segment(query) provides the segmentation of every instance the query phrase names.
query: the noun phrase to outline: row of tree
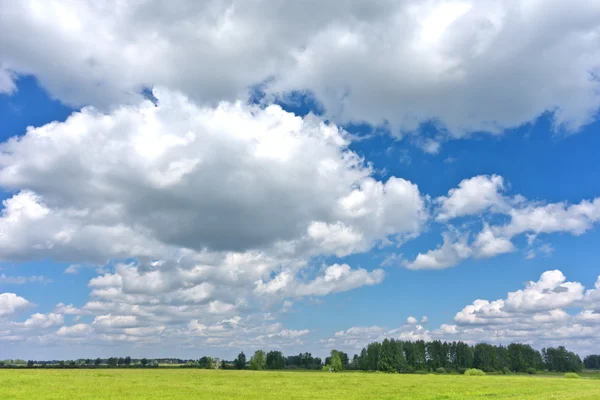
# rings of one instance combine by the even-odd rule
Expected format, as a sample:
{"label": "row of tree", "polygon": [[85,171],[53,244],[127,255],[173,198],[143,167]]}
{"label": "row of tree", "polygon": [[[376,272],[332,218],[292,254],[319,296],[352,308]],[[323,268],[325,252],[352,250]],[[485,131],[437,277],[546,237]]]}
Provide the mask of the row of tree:
{"label": "row of tree", "polygon": [[563,347],[542,349],[541,352],[526,344],[511,344],[507,346],[498,346],[482,343],[471,346],[463,342],[420,341],[412,342],[407,342],[391,339],[386,339],[382,342],[373,342],[361,351],[360,355],[355,356],[352,362],[357,369],[368,371],[403,372],[448,370],[460,372],[472,368],[480,369],[486,372],[528,372],[540,370],[545,370],[563,372],[574,372],[579,371],[583,368],[583,364],[579,356]]}
{"label": "row of tree", "polygon": [[245,353],[242,351],[232,363],[235,369],[244,369],[248,367],[255,370],[270,369],[292,369],[296,368],[309,369],[320,369],[322,366],[322,362],[321,358],[312,356],[311,353],[301,353],[296,356],[291,356],[285,357],[281,351],[270,351],[266,353],[262,350],[257,350],[250,359],[248,364]]}
{"label": "row of tree", "polygon": [[586,369],[595,369],[600,370],[600,355],[589,355],[585,357],[583,362]]}
{"label": "row of tree", "polygon": [[281,351],[267,351],[257,350],[249,360],[242,351],[233,362],[210,357],[203,357],[197,360],[165,359],[133,359],[129,357],[113,357],[106,359],[82,359],[74,361],[41,361],[7,360],[0,363],[0,367],[103,368],[156,367],[162,362],[170,364],[179,364],[184,367],[215,369],[244,369],[248,368],[256,370],[271,369],[322,369],[330,371],[340,371],[345,369],[369,371],[398,372],[407,373],[419,371],[453,371],[462,372],[467,369],[476,368],[488,372],[517,372],[521,373],[542,370],[562,372],[577,372],[584,368],[593,369],[600,369],[600,355],[590,355],[582,362],[578,355],[561,346],[554,348],[546,348],[539,351],[526,344],[511,344],[507,346],[498,346],[482,343],[472,346],[463,342],[419,341],[414,342],[386,339],[381,342],[373,342],[350,360],[347,353],[335,350],[324,360],[306,353],[285,357]]}

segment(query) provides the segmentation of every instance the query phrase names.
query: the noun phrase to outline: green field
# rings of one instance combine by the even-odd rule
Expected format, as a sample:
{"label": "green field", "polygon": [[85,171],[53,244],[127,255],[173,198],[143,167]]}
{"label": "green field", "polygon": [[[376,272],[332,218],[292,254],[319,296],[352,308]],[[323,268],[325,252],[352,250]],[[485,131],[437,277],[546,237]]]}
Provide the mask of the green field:
{"label": "green field", "polygon": [[600,379],[579,379],[575,380],[553,377],[501,376],[471,377],[459,375],[410,375],[371,373],[276,372],[228,371],[217,371],[193,369],[155,369],[151,370],[0,370],[0,400],[41,399],[176,399],[180,400],[193,399],[345,399],[563,399],[600,399]]}

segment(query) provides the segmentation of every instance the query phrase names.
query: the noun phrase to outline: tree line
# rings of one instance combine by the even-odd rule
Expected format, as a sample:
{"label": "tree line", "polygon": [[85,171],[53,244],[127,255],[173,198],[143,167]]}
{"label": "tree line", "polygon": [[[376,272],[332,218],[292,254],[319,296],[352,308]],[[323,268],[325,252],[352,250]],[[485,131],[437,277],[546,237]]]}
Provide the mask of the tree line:
{"label": "tree line", "polygon": [[[355,370],[408,373],[421,372],[453,372],[462,373],[473,368],[489,373],[535,373],[539,371],[568,372],[577,372],[582,370],[584,365],[579,356],[562,346],[555,348],[545,348],[539,351],[528,345],[515,343],[506,346],[481,343],[473,346],[463,342],[421,341],[403,341],[391,339],[386,339],[381,342],[373,342],[350,360],[346,352],[332,350],[331,355],[324,360],[324,365],[320,364],[321,359],[312,359],[309,354],[285,358],[280,351],[265,352],[261,350],[256,351],[247,364],[244,352],[240,353],[233,366],[238,369],[250,368],[255,370],[268,369],[282,369],[292,365],[330,371]],[[591,356],[586,359],[591,366],[593,360],[600,370],[600,357]]]}
{"label": "tree line", "polygon": [[583,362],[586,369],[595,369],[600,370],[600,355],[589,355],[585,357]]}
{"label": "tree line", "polygon": [[538,371],[575,372],[581,371],[584,367],[590,369],[600,369],[600,355],[588,355],[583,362],[578,355],[568,350],[564,346],[545,348],[539,351],[528,345],[516,343],[505,346],[480,343],[473,346],[463,342],[421,341],[404,341],[392,339],[386,339],[381,342],[372,342],[351,358],[343,351],[333,350],[324,360],[309,353],[303,353],[285,357],[281,351],[269,351],[257,350],[248,360],[244,352],[239,353],[236,359],[228,361],[206,356],[196,360],[168,359],[133,359],[129,357],[118,357],[61,361],[8,360],[0,361],[0,367],[59,368],[141,368],[156,367],[167,364],[190,368],[274,370],[289,369],[321,369],[329,371],[354,370],[408,373],[419,372],[455,372],[462,373],[466,370],[476,368],[488,373],[534,373]]}
{"label": "tree line", "polygon": [[545,348],[539,351],[526,344],[513,343],[506,346],[481,343],[472,346],[463,342],[419,341],[412,342],[390,339],[386,339],[381,342],[374,342],[363,348],[360,354],[355,356],[352,361],[357,369],[366,371],[401,372],[431,371],[438,372],[450,371],[463,372],[468,369],[475,368],[488,373],[505,373],[509,372],[522,373],[544,370],[560,372],[576,372],[583,369],[583,364],[579,356],[562,346],[555,348]]}

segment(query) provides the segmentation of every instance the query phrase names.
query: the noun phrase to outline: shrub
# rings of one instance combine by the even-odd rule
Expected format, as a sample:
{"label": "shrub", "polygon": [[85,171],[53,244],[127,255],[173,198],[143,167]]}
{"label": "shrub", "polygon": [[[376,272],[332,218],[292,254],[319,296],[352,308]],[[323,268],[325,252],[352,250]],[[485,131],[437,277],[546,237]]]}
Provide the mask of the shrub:
{"label": "shrub", "polygon": [[442,374],[446,373],[446,370],[442,367],[436,369],[436,373]]}
{"label": "shrub", "polygon": [[572,372],[568,372],[564,374],[564,378],[573,379],[578,379],[581,377],[576,373]]}
{"label": "shrub", "polygon": [[526,372],[531,375],[537,374],[537,373],[536,369],[535,369],[531,367],[529,368],[527,368]]}
{"label": "shrub", "polygon": [[472,368],[465,371],[464,375],[471,376],[483,376],[487,374],[483,371],[479,369]]}
{"label": "shrub", "polygon": [[508,375],[512,374],[512,373],[508,367],[504,367],[502,370],[503,374]]}

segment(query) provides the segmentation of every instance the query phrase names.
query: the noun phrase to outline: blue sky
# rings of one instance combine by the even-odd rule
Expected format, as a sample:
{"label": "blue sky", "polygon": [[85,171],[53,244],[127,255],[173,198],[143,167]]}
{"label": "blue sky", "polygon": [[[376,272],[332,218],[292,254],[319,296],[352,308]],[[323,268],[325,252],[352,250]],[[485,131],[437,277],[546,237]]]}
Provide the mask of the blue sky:
{"label": "blue sky", "polygon": [[[567,43],[549,34],[540,9],[516,11],[508,1],[495,8],[481,3],[440,1],[411,8],[344,10],[369,28],[362,30],[325,7],[318,22],[300,14],[296,36],[284,29],[294,11],[284,7],[258,16],[238,4],[227,23],[202,19],[207,15],[226,16],[226,2],[211,10],[195,5],[185,12],[147,4],[145,20],[129,14],[131,28],[147,33],[149,20],[157,26],[155,39],[132,40],[132,33],[114,25],[114,10],[50,5],[43,24],[33,6],[0,13],[0,26],[19,22],[19,29],[29,28],[40,44],[11,35],[0,53],[0,189],[4,201],[0,225],[0,358],[67,358],[123,355],[233,358],[240,350],[281,349],[285,354],[309,351],[322,356],[335,347],[355,354],[369,342],[383,337],[525,343],[539,347],[563,344],[585,355],[598,346],[600,238],[599,94],[600,51],[583,39],[600,32],[600,26],[587,17],[600,14],[598,6],[586,0],[563,28]],[[269,32],[252,43],[251,53],[235,44],[246,29]],[[397,40],[398,26],[386,19],[391,12],[407,23],[413,34]],[[508,45],[527,23],[540,23],[524,43]],[[200,39],[218,25],[224,31],[208,45]],[[475,19],[494,23],[494,30],[472,25]],[[182,30],[175,33],[166,28],[171,17]],[[54,53],[39,45],[52,36]],[[152,90],[156,105],[139,95]],[[252,86],[264,91],[249,101]],[[93,17],[99,24],[85,27],[83,22]],[[79,47],[100,40],[98,48]],[[185,30],[191,20],[200,30]],[[385,39],[374,34],[384,28]],[[522,11],[521,18],[505,17]],[[68,39],[76,31],[79,42]]]}

